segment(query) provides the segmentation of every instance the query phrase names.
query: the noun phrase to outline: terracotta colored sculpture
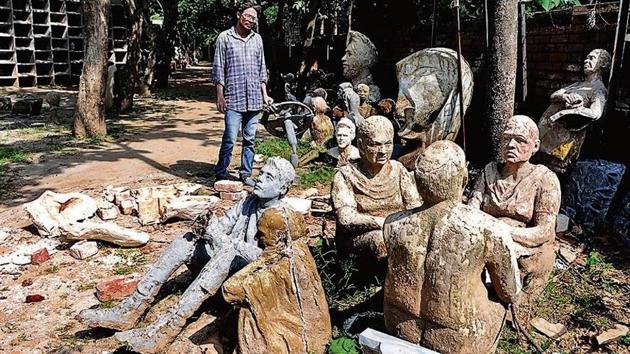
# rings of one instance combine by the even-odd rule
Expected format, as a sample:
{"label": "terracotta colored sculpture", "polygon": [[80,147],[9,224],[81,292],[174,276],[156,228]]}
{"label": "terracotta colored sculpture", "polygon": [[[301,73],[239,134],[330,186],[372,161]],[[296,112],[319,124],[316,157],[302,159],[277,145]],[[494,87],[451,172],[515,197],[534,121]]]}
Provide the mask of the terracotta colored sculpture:
{"label": "terracotta colored sculpture", "polygon": [[346,118],[341,118],[337,124],[335,134],[338,146],[328,150],[326,153],[336,161],[336,167],[341,167],[347,165],[360,159],[359,149],[351,144],[354,139],[356,134],[356,128],[353,122]]}
{"label": "terracotta colored sculpture", "polygon": [[381,96],[379,87],[375,85],[371,72],[378,59],[378,53],[375,46],[367,36],[359,32],[353,31],[349,31],[347,39],[345,55],[342,59],[343,71],[344,78],[351,81],[354,87],[362,83],[368,85],[370,89],[369,102],[375,102],[379,101]]}
{"label": "terracotta colored sculpture", "polygon": [[584,62],[584,72],[586,80],[572,84],[555,92],[551,95],[551,105],[543,114],[538,125],[541,137],[541,141],[539,157],[541,162],[557,173],[564,173],[577,159],[586,136],[587,128],[591,123],[601,118],[607,99],[607,90],[602,81],[602,71],[610,66],[611,56],[605,49],[595,49],[589,53]]}
{"label": "terracotta colored sculpture", "polygon": [[260,239],[264,246],[262,255],[229,279],[223,286],[223,295],[227,302],[242,305],[239,314],[238,329],[239,335],[238,353],[324,353],[332,334],[330,317],[324,292],[316,266],[304,239],[299,239],[306,235],[306,228],[302,215],[292,210],[281,210],[273,208],[264,212],[258,224]]}
{"label": "terracotta colored sculpture", "polygon": [[502,156],[504,163],[493,162],[487,165],[477,183],[469,204],[513,226],[519,227],[518,232],[513,235],[514,241],[526,248],[527,254],[519,259],[519,265],[523,279],[524,302],[536,296],[543,290],[549,275],[553,268],[555,260],[554,244],[556,220],[560,205],[560,185],[557,176],[545,166],[530,164],[529,159],[539,148],[538,127],[528,116],[514,116],[508,123],[502,139]]}
{"label": "terracotta colored sculpture", "polygon": [[325,113],[328,107],[325,100],[320,97],[313,97],[311,100],[311,104],[313,108],[315,115],[312,120],[310,129],[312,140],[315,146],[322,147],[328,140],[332,139],[334,131],[334,127],[330,118]]}
{"label": "terracotta colored sculpture", "polygon": [[[428,147],[419,157],[415,172],[417,186],[424,203],[422,207],[395,214],[389,217],[384,227],[384,234],[387,241],[388,267],[384,290],[384,316],[387,330],[398,337],[443,353],[489,353],[495,349],[506,313],[505,303],[514,303],[520,289],[519,275],[514,244],[510,238],[511,227],[486,214],[460,203],[467,180],[467,173],[464,152],[451,141],[439,141]],[[484,268],[488,269],[493,287],[502,303],[490,298],[481,276]]]}
{"label": "terracotta colored sculpture", "polygon": [[393,126],[387,118],[380,116],[371,116],[358,128],[358,146],[361,157],[360,163],[342,166],[334,176],[331,195],[333,206],[337,216],[336,243],[341,253],[347,253],[372,260],[384,260],[387,254],[383,239],[382,228],[386,215],[417,206],[420,202],[412,177],[399,162],[390,160],[393,148]]}
{"label": "terracotta colored sculpture", "polygon": [[[443,48],[429,48],[415,53],[400,61],[396,64],[399,87],[398,99],[396,103],[396,115],[405,119],[405,124],[399,132],[399,136],[407,141],[406,151],[399,159],[409,170],[413,170],[416,158],[423,150],[434,142],[440,140],[455,140],[461,124],[461,118],[458,85],[457,53],[451,49]],[[468,107],[472,99],[473,75],[468,63],[462,59],[464,112]]]}
{"label": "terracotta colored sculpture", "polygon": [[359,112],[362,117],[366,118],[377,114],[376,110],[371,104],[369,100],[370,87],[365,84],[359,84],[357,87],[357,94],[359,95],[360,101]]}
{"label": "terracotta colored sculpture", "polygon": [[[288,161],[278,157],[268,159],[258,177],[253,193],[228,210],[222,218],[211,218],[203,236],[188,233],[175,239],[139,282],[134,293],[114,308],[104,309],[90,309],[82,311],[79,316],[92,327],[101,327],[124,330],[114,335],[117,340],[130,346],[134,351],[145,352],[159,352],[168,347],[185,326],[187,319],[191,317],[204,301],[213,295],[230,275],[258,257],[261,253],[256,236],[258,231],[257,221],[264,211],[273,207],[288,207],[279,199],[287,193],[296,176],[293,167]],[[143,328],[133,329],[142,315],[148,310],[161,287],[178,268],[186,262],[193,271],[199,271],[198,275],[181,296],[177,303],[153,323]]]}
{"label": "terracotta colored sculpture", "polygon": [[365,117],[361,115],[359,110],[360,104],[360,99],[359,95],[355,92],[353,87],[350,82],[340,83],[339,87],[338,96],[342,99],[344,112],[346,118],[352,120],[357,127],[363,122]]}

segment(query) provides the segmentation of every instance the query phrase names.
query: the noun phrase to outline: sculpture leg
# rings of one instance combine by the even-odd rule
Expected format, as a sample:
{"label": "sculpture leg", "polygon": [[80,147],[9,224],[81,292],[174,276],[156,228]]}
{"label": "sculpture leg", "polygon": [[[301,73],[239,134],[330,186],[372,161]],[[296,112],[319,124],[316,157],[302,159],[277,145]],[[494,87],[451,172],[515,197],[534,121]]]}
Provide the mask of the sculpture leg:
{"label": "sculpture leg", "polygon": [[161,287],[176,270],[183,264],[189,261],[197,245],[197,241],[192,234],[188,233],[174,240],[167,249],[139,282],[137,287],[133,294],[123,300],[118,306],[108,309],[87,309],[82,311],[79,315],[80,319],[85,322],[91,327],[99,327],[126,330],[134,327],[139,319],[149,307]]}
{"label": "sculpture leg", "polygon": [[219,252],[215,258],[209,261],[195,280],[186,290],[176,305],[165,314],[161,316],[152,324],[144,328],[117,333],[115,336],[117,340],[130,346],[134,351],[145,352],[156,352],[166,349],[183,329],[187,320],[197,311],[204,301],[216,293],[231,273],[241,268],[247,263],[242,261],[251,257],[242,257],[236,248],[230,246]]}
{"label": "sculpture leg", "polygon": [[523,294],[519,302],[525,306],[530,306],[542,292],[553,269],[555,261],[555,254],[552,241],[540,246],[540,248],[536,253],[526,257],[521,257],[518,261],[521,272],[523,287]]}
{"label": "sculpture leg", "polygon": [[284,122],[285,131],[286,133],[288,142],[292,149],[291,159],[290,157],[291,162],[294,167],[298,167],[298,163],[299,163],[298,159],[297,150],[297,138],[295,132],[295,124],[291,120],[287,119]]}

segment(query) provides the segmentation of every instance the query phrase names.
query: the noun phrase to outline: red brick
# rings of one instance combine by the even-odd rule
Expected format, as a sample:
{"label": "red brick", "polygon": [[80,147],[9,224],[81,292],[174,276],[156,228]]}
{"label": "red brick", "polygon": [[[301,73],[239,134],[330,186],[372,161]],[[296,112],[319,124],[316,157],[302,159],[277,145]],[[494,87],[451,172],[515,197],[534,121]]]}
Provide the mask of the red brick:
{"label": "red brick", "polygon": [[35,295],[30,295],[26,296],[26,298],[25,302],[28,303],[40,302],[44,300],[45,298],[44,296],[37,294]]}
{"label": "red brick", "polygon": [[121,300],[130,295],[134,292],[137,286],[138,281],[133,279],[125,278],[121,278],[117,279],[104,281],[96,285],[96,295],[100,302],[104,302],[116,300]]}
{"label": "red brick", "polygon": [[42,264],[50,259],[50,256],[46,248],[44,248],[39,250],[32,254],[31,255],[31,264],[36,265]]}

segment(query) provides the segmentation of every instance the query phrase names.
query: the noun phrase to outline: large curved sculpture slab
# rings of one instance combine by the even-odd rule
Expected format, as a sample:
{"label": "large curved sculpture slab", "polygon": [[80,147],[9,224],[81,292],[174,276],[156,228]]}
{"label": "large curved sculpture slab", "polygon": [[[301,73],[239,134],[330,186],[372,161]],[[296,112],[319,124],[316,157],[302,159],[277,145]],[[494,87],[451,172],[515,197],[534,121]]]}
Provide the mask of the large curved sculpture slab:
{"label": "large curved sculpture slab", "polygon": [[[399,92],[396,108],[396,116],[404,118],[405,124],[398,135],[408,142],[406,150],[399,159],[409,170],[413,169],[416,158],[426,147],[439,140],[455,140],[461,125],[461,119],[458,86],[457,52],[447,48],[429,48],[417,52],[403,59],[396,64]],[[473,87],[473,73],[467,61],[462,57],[463,98],[464,114],[469,106],[472,99]]]}

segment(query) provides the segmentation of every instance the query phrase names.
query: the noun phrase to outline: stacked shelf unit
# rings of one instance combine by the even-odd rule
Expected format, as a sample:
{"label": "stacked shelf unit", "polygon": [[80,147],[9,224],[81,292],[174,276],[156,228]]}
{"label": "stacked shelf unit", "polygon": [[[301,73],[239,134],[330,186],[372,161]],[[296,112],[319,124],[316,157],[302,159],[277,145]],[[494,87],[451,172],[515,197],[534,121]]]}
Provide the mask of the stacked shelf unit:
{"label": "stacked shelf unit", "polygon": [[[0,86],[28,87],[42,85],[62,85],[69,86],[78,84],[82,68],[84,51],[83,23],[80,0],[0,0]],[[126,64],[127,49],[126,11],[120,0],[112,0],[112,13],[109,31],[109,42],[110,60],[119,65]]]}

